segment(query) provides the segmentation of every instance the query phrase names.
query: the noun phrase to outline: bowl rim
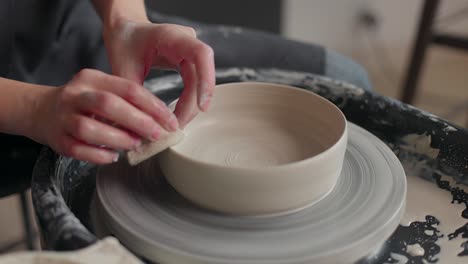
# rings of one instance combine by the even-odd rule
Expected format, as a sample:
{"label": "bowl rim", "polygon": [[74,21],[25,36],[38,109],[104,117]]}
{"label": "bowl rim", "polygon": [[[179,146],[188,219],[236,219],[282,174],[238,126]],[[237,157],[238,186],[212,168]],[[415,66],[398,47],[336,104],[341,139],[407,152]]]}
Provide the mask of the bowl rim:
{"label": "bowl rim", "polygon": [[[343,128],[337,140],[324,150],[312,156],[303,159],[282,164],[259,167],[227,166],[196,159],[190,156],[182,154],[181,152],[174,149],[175,146],[170,147],[163,152],[170,153],[176,156],[185,162],[189,162],[195,164],[216,169],[231,170],[236,170],[242,172],[268,171],[273,170],[275,171],[283,169],[299,168],[307,165],[312,162],[320,162],[320,160],[325,159],[327,155],[339,147],[342,141],[347,141],[348,123],[344,114],[340,108],[325,98],[309,90],[288,85],[266,82],[234,82],[230,83],[225,83],[214,86],[216,90],[221,87],[236,85],[237,86],[262,85],[274,86],[278,88],[287,89],[302,93],[308,96],[312,96],[319,100],[323,101],[326,105],[335,111],[341,122],[343,122]],[[174,107],[178,99],[176,99],[167,105],[170,107]]]}

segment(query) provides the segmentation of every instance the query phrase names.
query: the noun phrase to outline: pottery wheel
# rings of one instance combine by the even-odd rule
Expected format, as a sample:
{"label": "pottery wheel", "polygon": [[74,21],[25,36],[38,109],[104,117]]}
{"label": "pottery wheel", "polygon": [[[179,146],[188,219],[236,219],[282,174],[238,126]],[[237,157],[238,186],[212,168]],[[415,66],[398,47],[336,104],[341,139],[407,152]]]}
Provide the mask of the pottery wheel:
{"label": "pottery wheel", "polygon": [[220,214],[197,207],[179,195],[164,179],[154,159],[133,168],[123,162],[100,168],[97,179],[97,189],[99,213],[109,229],[121,242],[138,255],[159,263],[348,263],[352,263],[378,249],[397,227],[404,210],[406,191],[406,177],[400,162],[389,148],[376,137],[356,125],[349,124],[349,141],[341,176],[333,190],[322,200],[300,211],[283,215],[263,217],[239,217]]}

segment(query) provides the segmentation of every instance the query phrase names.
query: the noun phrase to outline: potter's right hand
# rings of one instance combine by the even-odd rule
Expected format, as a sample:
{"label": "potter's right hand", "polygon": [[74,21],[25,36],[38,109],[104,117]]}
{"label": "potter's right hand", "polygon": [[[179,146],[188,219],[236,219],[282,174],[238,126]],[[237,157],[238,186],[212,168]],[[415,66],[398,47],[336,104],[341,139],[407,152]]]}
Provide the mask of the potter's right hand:
{"label": "potter's right hand", "polygon": [[162,128],[171,131],[178,129],[178,123],[177,119],[164,103],[139,84],[119,77],[113,76],[94,70],[82,70],[72,80],[62,87],[51,89],[43,95],[35,117],[35,127],[34,139],[39,142],[48,145],[60,154],[98,164],[110,163],[118,159],[118,150],[128,150],[133,149],[140,145],[142,138],[153,140],[157,140]]}

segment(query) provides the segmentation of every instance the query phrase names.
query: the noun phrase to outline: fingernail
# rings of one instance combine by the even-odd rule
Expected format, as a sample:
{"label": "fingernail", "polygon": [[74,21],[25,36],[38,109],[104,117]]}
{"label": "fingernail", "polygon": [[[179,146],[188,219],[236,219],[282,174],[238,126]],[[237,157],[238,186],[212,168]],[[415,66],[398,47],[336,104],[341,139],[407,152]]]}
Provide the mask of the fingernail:
{"label": "fingernail", "polygon": [[177,117],[176,117],[172,112],[168,122],[168,126],[171,131],[176,131],[179,127],[179,125]]}
{"label": "fingernail", "polygon": [[205,111],[207,109],[210,97],[208,93],[206,92],[208,88],[208,83],[204,81],[201,81],[200,86],[198,90],[198,102],[199,108],[203,111]]}
{"label": "fingernail", "polygon": [[211,96],[206,95],[208,94],[203,94],[205,95],[202,95],[202,97],[200,101],[200,106],[199,106],[201,111],[207,111],[209,107],[211,100]]}
{"label": "fingernail", "polygon": [[155,140],[159,139],[160,131],[159,126],[156,125],[153,129],[153,131],[151,135],[151,139],[154,140]]}
{"label": "fingernail", "polygon": [[114,163],[118,161],[119,159],[119,153],[115,153],[117,154],[114,154],[113,161]]}

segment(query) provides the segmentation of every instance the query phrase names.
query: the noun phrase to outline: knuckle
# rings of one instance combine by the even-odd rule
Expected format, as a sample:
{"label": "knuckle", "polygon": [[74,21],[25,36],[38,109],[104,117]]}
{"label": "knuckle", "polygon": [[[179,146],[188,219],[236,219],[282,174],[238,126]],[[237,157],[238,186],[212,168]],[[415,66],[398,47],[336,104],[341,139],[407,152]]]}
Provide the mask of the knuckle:
{"label": "knuckle", "polygon": [[61,92],[60,96],[65,97],[67,97],[71,95],[72,93],[73,95],[73,91],[76,90],[74,87],[80,87],[77,85],[67,85],[62,88],[62,94]]}
{"label": "knuckle", "polygon": [[67,85],[62,87],[60,92],[58,95],[57,99],[57,103],[65,107],[70,107],[77,103],[80,103],[81,97],[86,97],[81,94],[83,94],[83,90],[81,85],[71,84],[72,85]]}
{"label": "knuckle", "polygon": [[60,145],[58,149],[59,154],[68,157],[75,157],[77,153],[77,148],[75,144],[64,138],[63,140],[62,138]]}
{"label": "knuckle", "polygon": [[93,75],[94,74],[94,70],[85,68],[85,69],[80,70],[75,76],[74,79],[85,79],[89,76]]}
{"label": "knuckle", "polygon": [[70,90],[71,89],[64,88],[60,94],[58,95],[56,103],[58,108],[59,109],[64,110],[70,107],[72,107],[74,102],[74,98]]}
{"label": "knuckle", "polygon": [[99,92],[101,93],[96,93],[96,97],[95,104],[96,109],[101,111],[103,113],[109,113],[114,107],[115,106],[113,101],[114,101],[112,97],[109,93]]}
{"label": "knuckle", "polygon": [[75,137],[81,138],[85,137],[88,134],[94,130],[94,126],[83,117],[77,117],[73,123],[73,133],[77,136]]}
{"label": "knuckle", "polygon": [[89,108],[95,105],[97,100],[97,97],[95,92],[91,90],[86,90],[88,91],[84,91],[80,92],[78,98],[77,96],[77,100],[81,101],[82,103],[83,104]]}
{"label": "knuckle", "polygon": [[210,58],[212,58],[214,55],[214,51],[211,46],[208,45],[202,42],[199,42],[195,48],[196,51],[199,56],[206,56]]}
{"label": "knuckle", "polygon": [[207,55],[210,57],[214,57],[214,51],[212,47],[208,45],[205,44],[206,50]]}
{"label": "knuckle", "polygon": [[122,148],[128,149],[132,149],[135,145],[135,141],[129,136],[120,134],[114,134],[113,136],[114,140],[115,138],[117,143],[118,141]]}
{"label": "knuckle", "polygon": [[197,34],[195,29],[192,27],[185,27],[186,30],[191,36],[196,38]]}
{"label": "knuckle", "polygon": [[152,131],[156,125],[152,118],[148,117],[144,115],[139,115],[139,116],[137,119],[136,118],[138,127],[142,129],[142,132],[147,132],[143,134],[151,135]]}
{"label": "knuckle", "polygon": [[160,25],[159,23],[159,28],[163,33],[164,31],[164,33],[173,31],[177,26],[172,24],[165,23],[161,23]]}
{"label": "knuckle", "polygon": [[151,120],[145,116],[139,115],[137,123],[138,123],[139,127],[143,128],[143,129],[147,128],[151,126],[152,120]]}
{"label": "knuckle", "polygon": [[69,157],[74,157],[71,145],[70,147],[63,147],[61,153],[58,154],[61,154],[62,156]]}
{"label": "knuckle", "polygon": [[89,158],[93,163],[98,164],[104,164],[109,163],[110,157],[109,159],[109,155],[101,153],[96,153],[96,154]]}
{"label": "knuckle", "polygon": [[140,88],[136,83],[130,82],[129,83],[127,86],[125,94],[126,99],[130,101],[133,101],[139,96],[140,92]]}

